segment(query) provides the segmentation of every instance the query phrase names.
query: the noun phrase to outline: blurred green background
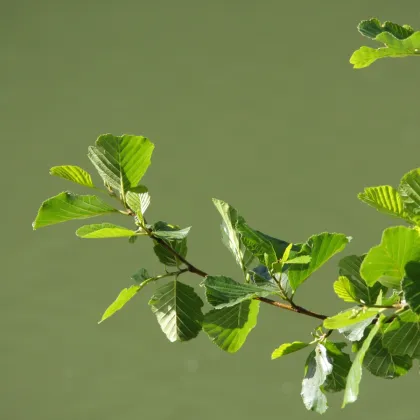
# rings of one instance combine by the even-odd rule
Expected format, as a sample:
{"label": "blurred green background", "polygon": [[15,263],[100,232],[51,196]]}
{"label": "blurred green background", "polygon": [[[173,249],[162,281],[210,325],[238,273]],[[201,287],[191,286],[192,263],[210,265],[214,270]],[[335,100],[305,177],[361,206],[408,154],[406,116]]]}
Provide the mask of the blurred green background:
{"label": "blurred green background", "polygon": [[[377,61],[371,68],[355,71],[348,62],[351,52],[367,42],[355,29],[360,20],[374,16],[420,27],[420,15],[415,1],[244,1],[12,1],[2,0],[0,22],[0,96],[2,144],[2,283],[0,299],[1,356],[0,413],[1,420],[174,419],[227,419],[318,418],[305,410],[299,394],[306,351],[272,362],[269,356],[275,347],[290,340],[306,341],[317,320],[262,306],[257,328],[251,333],[245,346],[235,355],[223,353],[203,334],[189,343],[168,343],[146,303],[155,286],[145,291],[123,311],[98,327],[97,320],[122,288],[130,284],[130,275],[142,266],[157,274],[160,267],[146,239],[131,246],[126,240],[80,240],[73,233],[84,222],[71,222],[33,232],[31,225],[41,201],[64,190],[82,191],[65,181],[47,175],[51,165],[74,164],[92,170],[85,152],[101,133],[147,135],[157,146],[145,181],[153,196],[148,218],[191,226],[189,260],[207,272],[236,276],[240,274],[227,249],[220,242],[219,217],[210,200],[214,196],[235,205],[254,228],[295,243],[322,231],[337,231],[355,237],[342,255],[363,253],[380,241],[382,229],[395,223],[359,202],[356,196],[366,185],[397,184],[402,174],[418,166],[418,73],[415,59]],[[418,419],[418,366],[405,377],[387,382],[364,372],[359,401],[340,411],[342,395],[329,397],[330,408],[323,418],[362,419]],[[298,303],[316,311],[332,314],[343,307],[331,288],[337,274],[337,257],[310,279],[297,295]],[[196,285],[200,279],[190,276],[187,281]]]}

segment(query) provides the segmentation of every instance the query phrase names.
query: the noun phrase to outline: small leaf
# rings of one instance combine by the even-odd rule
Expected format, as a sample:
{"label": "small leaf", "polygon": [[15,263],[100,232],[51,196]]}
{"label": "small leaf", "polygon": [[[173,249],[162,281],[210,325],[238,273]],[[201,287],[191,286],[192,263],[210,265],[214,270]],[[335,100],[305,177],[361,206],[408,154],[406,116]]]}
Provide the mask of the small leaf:
{"label": "small leaf", "polygon": [[138,271],[131,276],[131,279],[137,283],[141,283],[145,280],[150,278],[151,277],[145,268],[140,268]]}
{"label": "small leaf", "polygon": [[118,210],[110,206],[104,202],[98,197],[93,195],[80,195],[67,192],[63,192],[55,196],[50,198],[43,202],[33,223],[33,230],[46,226],[77,219],[83,219],[110,213],[118,212]]}
{"label": "small leaf", "polygon": [[378,320],[378,321],[373,327],[357,353],[349,372],[347,379],[342,408],[344,408],[347,404],[355,402],[357,399],[359,391],[359,387],[362,376],[362,367],[363,361],[373,339],[381,326],[382,319],[382,315]]}
{"label": "small leaf", "polygon": [[101,224],[95,224],[87,225],[83,226],[76,231],[76,235],[82,238],[111,238],[126,237],[130,237],[141,234],[129,229],[109,223],[103,223]]}
{"label": "small leaf", "polygon": [[307,264],[292,264],[289,269],[288,274],[291,287],[295,290],[312,274],[333,256],[337,253],[343,250],[346,245],[349,241],[349,238],[342,234],[332,233],[322,233],[310,237],[307,242],[303,246],[300,255],[310,255],[311,261]]}
{"label": "small leaf", "polygon": [[134,187],[130,187],[129,190],[130,191],[134,193],[140,194],[142,193],[146,193],[148,192],[148,188],[146,186],[142,185],[138,185]]}
{"label": "small leaf", "polygon": [[404,209],[404,204],[398,191],[391,186],[379,186],[377,187],[373,187],[365,188],[364,192],[359,194],[358,198],[362,201],[381,212],[394,217],[398,217],[406,220],[410,219]]}
{"label": "small leaf", "polygon": [[402,287],[404,294],[406,300],[413,312],[420,315],[420,262],[409,262],[405,267],[406,275],[402,282]]}
{"label": "small leaf", "polygon": [[277,292],[277,289],[265,287],[260,287],[250,284],[239,283],[228,277],[222,276],[207,276],[203,282],[206,289],[206,296],[209,303],[218,309],[225,307],[233,306],[243,301],[251,299],[255,297],[265,297]]}
{"label": "small leaf", "polygon": [[386,46],[384,47],[376,49],[363,46],[354,52],[350,59],[350,63],[353,64],[355,69],[358,69],[370,66],[374,62],[378,59],[388,57],[399,57],[414,56],[419,54],[420,42],[420,32],[415,32],[405,39],[399,39],[397,38],[389,32],[381,32],[376,36],[375,40],[384,44]]}
{"label": "small leaf", "polygon": [[[399,192],[401,196],[404,203],[405,210],[407,211],[411,219],[418,225],[420,225],[420,168],[415,169],[404,175],[400,182],[399,188]],[[420,32],[416,32],[418,33],[420,40]]]}
{"label": "small leaf", "polygon": [[342,353],[342,348],[346,346],[346,343],[336,343],[326,340],[323,343],[327,350],[327,356],[329,360],[333,367],[332,371],[327,377],[323,387],[324,391],[329,392],[338,392],[344,390],[346,385],[346,379],[350,370],[352,363],[348,354],[343,352]]}
{"label": "small leaf", "polygon": [[124,288],[120,293],[116,299],[106,310],[102,316],[101,320],[97,323],[101,324],[105,320],[124,307],[126,303],[132,299],[142,287],[142,285],[133,285],[128,288]]}
{"label": "small leaf", "polygon": [[95,188],[91,178],[90,174],[81,168],[77,166],[67,165],[62,166],[55,166],[50,169],[50,175],[57,176],[68,180],[86,187]]}
{"label": "small leaf", "polygon": [[163,239],[174,240],[178,240],[186,238],[191,228],[192,227],[188,227],[180,230],[166,231],[153,231],[153,235],[159,237]]}
{"label": "small leaf", "polygon": [[385,330],[384,328],[382,343],[388,349],[391,354],[403,356],[407,355],[412,358],[416,358],[420,359],[420,317],[411,311],[407,311],[396,317],[391,323],[387,324]]}
{"label": "small leaf", "polygon": [[193,288],[178,281],[174,280],[158,288],[155,293],[149,301],[152,311],[156,316],[162,330],[170,342],[181,341],[187,341],[197,336],[202,327],[203,315],[201,310],[203,303],[199,296],[195,292]]}
{"label": "small leaf", "polygon": [[255,300],[249,300],[240,303],[234,306],[221,309],[215,309],[204,315],[203,329],[212,341],[223,350],[232,353],[237,352],[244,344],[248,335],[256,325],[259,309],[259,301]]}
{"label": "small leaf", "polygon": [[323,324],[325,328],[330,329],[340,329],[357,324],[363,321],[373,317],[386,309],[382,308],[364,308],[356,307],[349,310],[344,311],[334,316],[328,318],[324,320]]}
{"label": "small leaf", "polygon": [[378,281],[388,287],[399,288],[405,273],[404,267],[410,261],[420,261],[420,235],[416,230],[401,226],[386,228],[382,236],[381,244],[370,249],[361,266],[360,273],[370,287]]}
{"label": "small leaf", "polygon": [[250,265],[251,265],[254,259],[253,255],[248,251],[240,240],[240,235],[236,230],[236,224],[241,217],[237,210],[224,201],[217,199],[213,199],[214,204],[222,217],[223,221],[221,225],[222,237],[223,242],[233,255],[237,263],[245,272]]}
{"label": "small leaf", "polygon": [[304,404],[307,409],[322,414],[328,409],[327,399],[325,395],[323,387],[328,375],[332,374],[333,366],[328,358],[326,349],[323,344],[318,344],[315,350],[311,352],[306,362],[305,369],[305,376],[302,383],[302,389],[301,394]]}
{"label": "small leaf", "polygon": [[340,277],[334,284],[334,289],[337,295],[347,302],[354,302],[366,304],[374,304],[379,295],[380,291],[386,291],[385,287],[379,283],[369,287],[360,275],[360,268],[365,257],[363,256],[350,255],[341,259],[339,262],[339,271]]}
{"label": "small leaf", "polygon": [[151,156],[155,145],[147,138],[140,136],[129,135],[115,136],[111,134],[105,134],[98,137],[96,141],[96,145],[89,147],[88,156],[91,161],[104,181],[114,189],[121,192],[123,196],[130,190],[135,192],[136,188],[151,163]]}
{"label": "small leaf", "polygon": [[338,329],[338,331],[344,335],[348,340],[353,342],[361,340],[363,338],[365,329],[370,325],[375,318],[377,316],[375,315],[360,322],[344,327]]}
{"label": "small leaf", "polygon": [[381,24],[379,20],[375,18],[363,21],[359,23],[358,29],[361,34],[374,40],[380,33],[385,32],[389,32],[397,38],[399,39],[403,39],[407,38],[413,34],[415,30],[408,25],[403,25],[403,26],[387,21]]}
{"label": "small leaf", "polygon": [[406,374],[412,368],[412,359],[408,356],[404,356],[392,355],[387,348],[383,346],[382,339],[382,334],[378,333],[373,339],[365,355],[362,365],[374,375],[387,379],[392,379]]}
{"label": "small leaf", "polygon": [[143,193],[139,194],[129,191],[126,195],[126,202],[129,207],[136,215],[139,219],[142,224],[144,221],[144,215],[150,203],[150,196],[148,192]]}
{"label": "small leaf", "polygon": [[309,346],[311,344],[298,341],[295,341],[297,342],[283,344],[275,350],[273,352],[271,356],[272,361],[273,360],[279,358],[288,354],[293,353]]}

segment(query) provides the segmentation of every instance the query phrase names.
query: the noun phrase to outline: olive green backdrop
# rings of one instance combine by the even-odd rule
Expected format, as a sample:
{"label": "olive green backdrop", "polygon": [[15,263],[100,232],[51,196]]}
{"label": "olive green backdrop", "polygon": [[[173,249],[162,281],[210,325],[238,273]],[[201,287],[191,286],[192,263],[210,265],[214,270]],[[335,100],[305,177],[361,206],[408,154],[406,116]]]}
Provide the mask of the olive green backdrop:
{"label": "olive green backdrop", "polygon": [[[367,42],[355,29],[360,20],[374,16],[420,27],[416,1],[385,2],[381,1],[186,1],[2,1],[0,19],[0,65],[2,233],[0,315],[1,342],[0,418],[5,420],[258,419],[290,418],[301,419],[318,418],[303,407],[299,393],[306,351],[271,362],[271,350],[289,340],[307,340],[316,320],[262,306],[258,325],[243,348],[235,355],[223,353],[202,334],[190,343],[168,343],[146,303],[155,286],[141,294],[123,311],[102,325],[96,325],[101,313],[141,266],[156,274],[159,266],[146,239],[131,246],[126,240],[80,240],[73,233],[83,222],[72,222],[32,232],[31,223],[42,200],[66,189],[82,190],[47,174],[51,165],[74,164],[92,170],[85,152],[101,133],[147,135],[156,145],[153,161],[145,180],[153,196],[148,218],[191,226],[189,260],[210,273],[240,276],[234,261],[220,241],[219,218],[210,198],[222,198],[238,208],[253,227],[289,241],[302,241],[315,232],[338,231],[355,237],[343,255],[364,252],[380,241],[381,230],[394,222],[357,201],[357,193],[367,186],[397,183],[404,173],[420,165],[418,150],[418,60],[381,60],[368,69],[354,71],[348,61],[352,51]],[[418,418],[418,365],[405,377],[387,382],[364,372],[360,400],[341,412],[341,395],[329,397],[331,407],[324,419],[370,418],[414,420]],[[331,288],[337,274],[337,257],[308,282],[297,295],[298,303],[329,315],[343,307]],[[198,285],[199,279],[190,276],[187,281]]]}

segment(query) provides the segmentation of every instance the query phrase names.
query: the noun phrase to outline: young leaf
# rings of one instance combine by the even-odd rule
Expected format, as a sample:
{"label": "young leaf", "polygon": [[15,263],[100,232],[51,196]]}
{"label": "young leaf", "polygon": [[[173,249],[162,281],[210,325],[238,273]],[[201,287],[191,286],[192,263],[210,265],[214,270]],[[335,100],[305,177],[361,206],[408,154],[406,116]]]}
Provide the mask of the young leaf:
{"label": "young leaf", "polygon": [[176,280],[174,280],[158,288],[155,293],[149,301],[152,311],[156,316],[162,330],[170,342],[181,341],[186,341],[195,338],[198,334],[202,327],[203,315],[201,310],[203,303],[199,296],[195,292],[193,288]]}
{"label": "young leaf", "polygon": [[153,231],[153,235],[157,237],[159,237],[163,239],[174,240],[180,240],[186,238],[191,228],[192,227],[188,227],[180,230],[161,230],[163,231],[155,230]]}
{"label": "young leaf", "polygon": [[233,306],[243,301],[251,299],[258,296],[266,297],[278,291],[272,287],[260,287],[250,284],[239,283],[228,277],[222,276],[207,276],[203,282],[206,289],[206,296],[209,303],[217,309],[225,307]]}
{"label": "young leaf", "polygon": [[404,356],[392,355],[382,342],[382,334],[380,330],[377,335],[373,339],[365,355],[363,362],[363,366],[374,375],[387,379],[392,379],[406,374],[412,366],[412,361],[410,357],[406,355]]}
{"label": "young leaf", "polygon": [[399,39],[403,39],[407,38],[413,34],[414,32],[413,28],[408,25],[399,25],[392,22],[385,21],[382,25],[379,20],[375,18],[371,19],[362,21],[358,26],[358,29],[361,34],[372,39],[375,39],[377,35],[383,32],[389,32],[397,38]]}
{"label": "young leaf", "polygon": [[402,282],[402,287],[404,294],[406,300],[413,312],[420,314],[420,262],[409,262],[405,267],[406,275]]}
{"label": "young leaf", "polygon": [[324,392],[323,387],[328,375],[332,374],[333,366],[328,358],[326,349],[323,344],[318,344],[315,350],[310,353],[305,365],[305,376],[302,383],[302,389],[301,394],[305,407],[309,410],[311,410],[321,414],[325,412],[328,408],[327,399]]}
{"label": "young leaf", "polygon": [[281,346],[274,350],[271,356],[272,361],[273,360],[279,358],[288,354],[293,353],[309,346],[311,344],[298,341],[295,342],[282,344]]}
{"label": "young leaf", "polygon": [[95,188],[91,178],[90,174],[81,168],[77,166],[67,165],[61,166],[55,166],[50,169],[50,174],[56,176],[63,178],[86,187]]}
{"label": "young leaf", "polygon": [[420,261],[420,235],[416,230],[401,226],[386,228],[382,236],[381,244],[370,249],[361,266],[360,273],[370,287],[378,281],[388,287],[399,288],[405,273],[404,267],[410,261]]}
{"label": "young leaf", "polygon": [[300,253],[302,255],[310,255],[311,259],[309,264],[294,264],[290,265],[288,273],[290,285],[295,291],[311,274],[317,270],[335,254],[343,250],[346,245],[349,241],[349,238],[342,234],[332,233],[325,233],[327,232],[312,236],[311,236],[305,244],[304,244]]}
{"label": "young leaf", "polygon": [[144,215],[150,203],[150,196],[148,192],[146,192],[139,194],[129,191],[126,195],[126,202],[129,207],[136,215],[143,224],[144,221]]}
{"label": "young leaf", "polygon": [[364,192],[358,194],[358,198],[362,201],[381,212],[394,217],[398,217],[406,220],[410,220],[404,209],[404,204],[398,191],[391,186],[379,186],[377,187],[373,187],[365,188]]}
{"label": "young leaf", "polygon": [[97,323],[101,323],[111,316],[116,312],[123,308],[125,304],[133,298],[142,287],[140,283],[139,285],[133,285],[128,288],[124,288],[119,294],[116,299],[106,310],[102,316],[101,320]]}
{"label": "young leaf", "polygon": [[344,311],[334,316],[328,318],[324,320],[323,324],[325,328],[330,329],[340,329],[357,324],[363,321],[373,317],[386,309],[382,308],[364,308],[356,307],[349,310]]}
{"label": "young leaf", "polygon": [[344,390],[346,385],[346,379],[350,370],[352,363],[348,354],[341,351],[346,345],[346,343],[336,343],[326,340],[323,343],[327,351],[327,355],[328,359],[333,366],[332,371],[327,377],[323,387],[324,391],[329,392],[338,392]]}
{"label": "young leaf", "polygon": [[103,223],[101,224],[96,224],[86,225],[81,227],[76,231],[76,235],[82,238],[109,238],[126,237],[130,237],[138,235],[142,235],[142,233],[138,233],[132,230],[119,226],[109,223]]}
{"label": "young leaf", "polygon": [[360,275],[360,268],[365,257],[363,256],[350,255],[343,258],[339,261],[339,270],[340,278],[334,285],[334,289],[339,296],[347,302],[351,302],[350,297],[353,302],[368,304],[374,304],[381,290],[384,292],[387,289],[379,283],[369,287]]}
{"label": "young leaf", "polygon": [[348,340],[353,342],[361,340],[363,338],[365,329],[371,324],[376,315],[375,315],[360,322],[340,328],[338,329],[339,333],[342,333]]}
{"label": "young leaf", "polygon": [[232,353],[237,352],[244,344],[248,335],[256,325],[259,309],[259,301],[255,300],[246,300],[234,306],[221,309],[215,309],[204,315],[203,329],[209,337],[211,341],[223,350]]}
{"label": "young leaf", "polygon": [[420,54],[420,32],[415,32],[407,38],[403,39],[399,39],[397,38],[389,32],[381,32],[373,39],[386,45],[384,47],[376,49],[363,46],[354,52],[350,59],[350,63],[353,64],[355,69],[358,69],[370,66],[374,62],[378,59],[388,57],[399,57],[414,56]]}
{"label": "young leaf", "polygon": [[240,240],[240,236],[236,229],[236,224],[241,217],[236,209],[231,206],[227,203],[221,200],[213,198],[213,202],[216,208],[222,217],[223,221],[221,227],[223,243],[232,253],[237,263],[245,272],[250,265],[251,265],[254,259],[253,255],[247,250]]}
{"label": "young leaf", "polygon": [[89,146],[88,156],[91,161],[104,181],[114,189],[121,192],[123,196],[130,190],[135,190],[150,164],[154,145],[150,140],[144,137],[129,135],[115,136],[111,134],[106,134],[98,137],[96,141],[96,146]]}
{"label": "young leaf", "polygon": [[145,268],[140,268],[138,271],[131,276],[131,279],[137,283],[141,283],[145,280],[150,278],[151,277]]}
{"label": "young leaf", "polygon": [[[399,188],[399,192],[401,196],[404,203],[404,206],[410,217],[416,224],[420,225],[420,168],[415,169],[404,175],[400,182]],[[416,33],[420,36],[420,32]]]}
{"label": "young leaf", "polygon": [[378,320],[378,322],[374,325],[366,339],[365,339],[354,360],[347,377],[346,385],[342,407],[343,408],[348,404],[356,401],[358,396],[359,391],[359,387],[362,376],[362,367],[363,361],[373,339],[381,326],[383,315]]}
{"label": "young leaf", "polygon": [[110,206],[104,202],[98,197],[93,195],[80,195],[67,192],[63,192],[55,196],[50,198],[43,202],[39,210],[35,220],[32,225],[34,230],[38,229],[38,228],[63,222],[70,220],[83,219],[110,213],[118,212],[118,210]]}
{"label": "young leaf", "polygon": [[388,349],[391,354],[402,356],[407,355],[412,358],[416,358],[420,359],[420,317],[411,311],[406,311],[395,318],[391,323],[387,324],[385,330],[384,328],[382,343]]}

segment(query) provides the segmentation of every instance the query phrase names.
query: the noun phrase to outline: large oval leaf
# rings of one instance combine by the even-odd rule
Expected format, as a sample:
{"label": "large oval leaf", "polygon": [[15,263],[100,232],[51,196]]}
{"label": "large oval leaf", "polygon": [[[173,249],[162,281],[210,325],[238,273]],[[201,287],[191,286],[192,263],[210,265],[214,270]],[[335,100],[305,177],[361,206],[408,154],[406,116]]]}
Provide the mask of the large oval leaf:
{"label": "large oval leaf", "polygon": [[110,206],[98,197],[93,195],[80,195],[67,192],[63,192],[55,196],[50,198],[43,202],[33,223],[33,230],[46,226],[77,219],[83,219],[110,213],[118,212],[118,210]]}

